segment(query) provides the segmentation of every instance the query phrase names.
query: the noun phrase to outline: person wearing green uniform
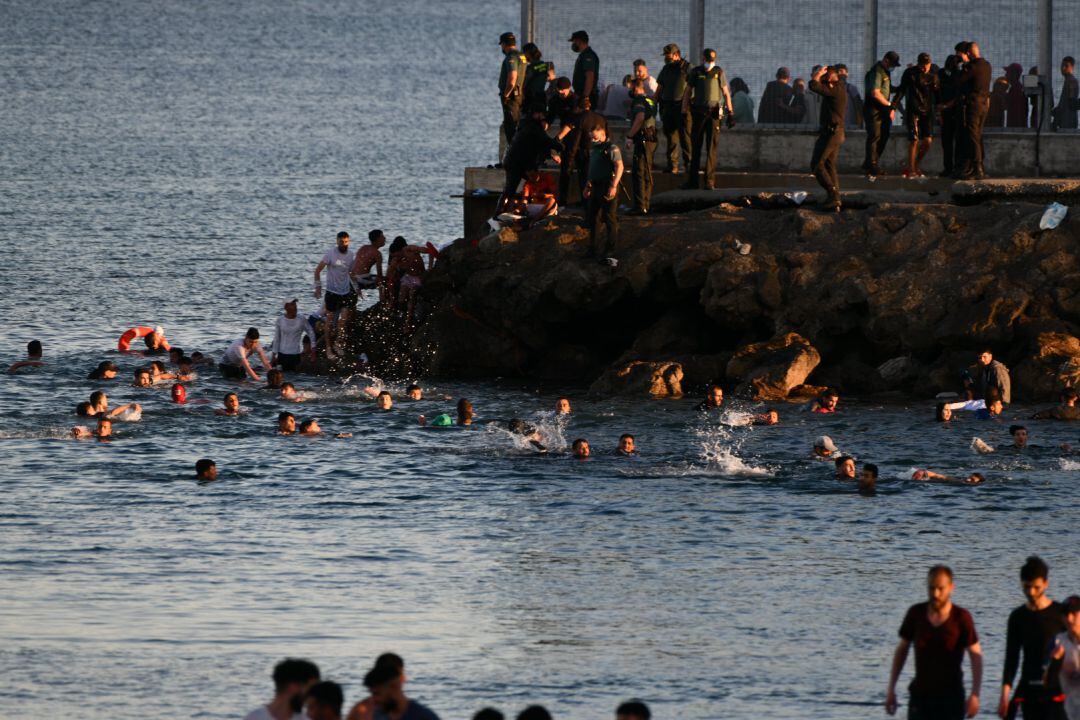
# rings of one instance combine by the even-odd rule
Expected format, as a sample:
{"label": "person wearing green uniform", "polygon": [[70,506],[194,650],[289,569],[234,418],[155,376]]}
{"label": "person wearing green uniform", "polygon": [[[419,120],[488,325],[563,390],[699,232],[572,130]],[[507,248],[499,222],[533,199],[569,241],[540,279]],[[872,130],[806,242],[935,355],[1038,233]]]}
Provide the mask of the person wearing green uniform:
{"label": "person wearing green uniform", "polygon": [[653,158],[657,144],[657,132],[655,119],[657,112],[656,102],[646,96],[646,82],[640,78],[632,81],[631,88],[631,105],[629,116],[631,123],[626,142],[628,148],[632,149],[632,183],[634,208],[628,214],[643,215],[648,213],[653,189]]}
{"label": "person wearing green uniform", "polygon": [[691,112],[692,148],[687,183],[683,185],[683,189],[695,189],[699,187],[698,173],[700,168],[702,151],[706,151],[704,186],[707,190],[715,188],[715,166],[721,118],[726,117],[730,128],[734,123],[734,119],[730,93],[725,73],[715,62],[717,54],[715,50],[707,47],[703,52],[703,63],[688,74],[686,93],[683,100],[684,109]]}
{"label": "person wearing green uniform", "polygon": [[[588,179],[583,193],[586,200],[585,226],[590,230],[590,256],[602,258],[615,249],[618,231],[617,212],[617,195],[624,168],[621,153],[617,144],[609,139],[606,125],[598,125],[590,130],[591,149],[588,170]],[[606,239],[604,243],[597,245],[598,225],[602,218],[606,225]]]}
{"label": "person wearing green uniform", "polygon": [[668,173],[677,174],[680,167],[685,168],[689,167],[691,144],[690,140],[691,126],[690,114],[683,109],[683,97],[685,93],[687,76],[690,69],[689,62],[682,58],[678,45],[671,43],[663,48],[665,63],[658,76],[655,97],[659,103],[659,115],[661,119],[663,132],[667,142],[667,151]]}
{"label": "person wearing green uniform", "polygon": [[499,44],[504,54],[504,58],[501,67],[498,85],[503,113],[502,130],[508,146],[516,131],[521,114],[522,100],[522,88],[525,78],[525,60],[523,55],[518,51],[516,37],[513,32],[507,32],[500,35]]}
{"label": "person wearing green uniform", "polygon": [[525,115],[535,111],[547,111],[547,92],[548,84],[555,80],[554,63],[542,60],[542,53],[534,43],[526,43],[523,48],[526,64],[523,88],[523,103],[522,110]]}
{"label": "person wearing green uniform", "polygon": [[900,65],[899,55],[894,51],[888,51],[880,61],[874,64],[866,74],[864,84],[865,95],[864,115],[866,131],[866,148],[863,169],[871,181],[881,174],[879,160],[888,142],[895,111],[892,99],[893,94],[890,71]]}
{"label": "person wearing green uniform", "polygon": [[588,99],[592,108],[598,108],[599,92],[598,88],[599,68],[599,58],[589,45],[589,34],[583,30],[578,30],[573,33],[570,39],[572,51],[578,54],[573,71],[572,82],[573,91],[581,101]]}

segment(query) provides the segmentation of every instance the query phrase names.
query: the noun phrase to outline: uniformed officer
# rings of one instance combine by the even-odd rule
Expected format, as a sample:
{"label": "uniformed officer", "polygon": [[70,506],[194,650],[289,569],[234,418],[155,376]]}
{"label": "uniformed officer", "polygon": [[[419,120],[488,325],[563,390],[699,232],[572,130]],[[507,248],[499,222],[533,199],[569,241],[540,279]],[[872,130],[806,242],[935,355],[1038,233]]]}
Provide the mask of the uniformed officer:
{"label": "uniformed officer", "polygon": [[578,30],[573,33],[570,39],[572,51],[578,54],[573,71],[572,82],[573,90],[580,100],[589,99],[592,108],[598,107],[599,93],[598,89],[599,67],[599,59],[596,53],[589,46],[589,34],[583,30]]}
{"label": "uniformed officer", "polygon": [[525,60],[517,48],[516,36],[511,31],[500,35],[499,44],[504,54],[504,58],[501,67],[498,85],[503,113],[502,130],[508,145],[512,140],[520,119],[522,103],[522,88],[525,77]]}
{"label": "uniformed officer", "polygon": [[555,80],[554,63],[542,60],[542,53],[534,43],[526,43],[523,48],[524,55],[527,62],[523,86],[523,103],[522,110],[525,115],[537,110],[546,111],[548,95],[547,90],[549,83]]}
{"label": "uniformed officer", "polygon": [[962,179],[981,179],[985,176],[983,161],[983,128],[989,108],[990,85],[992,77],[992,67],[981,55],[979,47],[976,42],[965,42],[956,47],[957,53],[964,65],[957,79],[962,92],[962,121],[959,140],[957,178]]}
{"label": "uniformed officer", "polygon": [[680,166],[684,169],[689,166],[691,146],[690,138],[691,126],[690,115],[683,110],[683,98],[686,87],[687,76],[690,69],[689,62],[682,58],[678,45],[671,43],[663,48],[665,63],[657,78],[658,85],[655,96],[659,104],[659,114],[667,144],[668,173],[678,173]]}
{"label": "uniformed officer", "polygon": [[[624,168],[621,153],[617,144],[610,140],[605,126],[598,125],[590,130],[591,147],[588,171],[588,179],[583,192],[586,202],[585,226],[590,230],[590,255],[597,258],[603,258],[616,248],[618,228],[617,215],[617,195]],[[598,226],[602,219],[606,224],[606,237],[604,242],[598,243]]]}
{"label": "uniformed officer", "polygon": [[657,144],[657,132],[655,119],[657,112],[656,101],[646,96],[646,81],[637,77],[631,84],[631,105],[629,116],[631,123],[626,142],[628,148],[632,148],[632,173],[633,207],[629,214],[636,215],[648,214],[653,188],[653,158]]}
{"label": "uniformed officer", "polygon": [[721,118],[726,117],[730,128],[734,125],[733,111],[728,83],[723,69],[715,64],[716,51],[707,47],[703,52],[703,64],[693,69],[688,76],[686,90],[683,100],[684,111],[689,111],[691,115],[691,130],[692,148],[687,183],[683,185],[683,189],[695,189],[699,187],[698,173],[703,149],[706,153],[704,187],[709,190],[715,188],[715,166]]}

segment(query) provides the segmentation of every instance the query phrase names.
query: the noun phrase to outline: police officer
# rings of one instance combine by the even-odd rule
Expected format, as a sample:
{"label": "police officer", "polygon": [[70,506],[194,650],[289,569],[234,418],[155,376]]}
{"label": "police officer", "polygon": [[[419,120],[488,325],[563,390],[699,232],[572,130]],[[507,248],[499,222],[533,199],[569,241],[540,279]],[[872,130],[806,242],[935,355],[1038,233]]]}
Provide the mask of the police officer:
{"label": "police officer", "polygon": [[707,47],[703,52],[703,64],[694,68],[688,76],[687,87],[683,100],[684,111],[689,111],[691,115],[691,128],[692,148],[687,183],[683,185],[683,189],[695,189],[699,187],[698,175],[702,151],[706,151],[704,187],[709,190],[715,188],[715,166],[721,118],[726,117],[730,128],[734,126],[733,112],[727,79],[723,69],[715,64],[716,51]]}
{"label": "police officer", "polygon": [[992,67],[982,56],[976,42],[966,42],[956,46],[957,53],[964,65],[957,79],[961,89],[962,99],[962,122],[960,130],[960,146],[957,159],[959,164],[956,177],[960,179],[982,179],[985,175],[983,161],[983,128],[989,108],[990,85],[992,77]]}
{"label": "police officer", "polygon": [[599,72],[599,59],[597,55],[589,46],[589,34],[583,30],[578,30],[573,33],[570,39],[572,51],[578,54],[573,71],[572,82],[573,90],[580,100],[588,99],[592,107],[596,109],[599,98],[598,84]]}
{"label": "police officer", "polygon": [[884,151],[890,136],[891,126],[896,112],[892,99],[893,92],[890,73],[893,68],[899,67],[900,61],[899,55],[894,51],[889,51],[866,72],[864,84],[864,116],[866,131],[866,142],[863,168],[869,180],[874,181],[880,173],[879,160]]}
{"label": "police officer", "polygon": [[543,60],[541,50],[533,43],[526,43],[523,48],[524,55],[527,62],[523,86],[523,103],[522,110],[525,115],[537,110],[546,111],[547,105],[547,90],[549,82],[555,81],[554,64]]}
{"label": "police officer", "polygon": [[847,99],[847,91],[846,82],[841,81],[837,69],[832,67],[820,67],[813,73],[809,87],[811,91],[821,96],[821,105],[819,118],[820,126],[819,136],[814,148],[811,163],[812,172],[827,194],[826,210],[838,212],[841,206],[837,161],[839,150],[845,139],[845,123]]}
{"label": "police officer", "polygon": [[941,118],[941,143],[944,165],[940,177],[953,177],[957,168],[957,138],[961,114],[959,90],[957,82],[960,72],[960,58],[954,54],[947,57],[943,67],[938,72],[941,90],[938,107]]}
{"label": "police officer", "polygon": [[504,58],[501,67],[498,85],[503,113],[502,130],[508,145],[512,140],[517,128],[521,113],[522,99],[522,88],[525,77],[525,58],[518,52],[516,37],[513,32],[507,32],[500,35],[499,44],[504,54]]}
{"label": "police officer", "polygon": [[688,73],[690,69],[689,62],[682,58],[680,48],[673,42],[663,48],[665,63],[657,78],[658,85],[655,96],[659,103],[659,112],[667,145],[668,172],[675,174],[679,172],[680,163],[678,161],[681,147],[681,167],[685,169],[689,166],[691,145],[690,138],[691,119],[689,114],[684,112],[683,101]]}
{"label": "police officer", "polygon": [[[590,256],[602,259],[616,249],[618,232],[617,209],[617,194],[624,168],[619,146],[609,138],[606,127],[596,126],[590,130],[590,142],[591,146],[587,179],[583,194],[586,201],[585,224],[590,234]],[[599,225],[602,220],[606,226],[606,236],[604,241],[599,241]]]}
{"label": "police officer", "polygon": [[584,201],[584,189],[587,182],[592,142],[591,138],[594,128],[602,127],[607,133],[607,121],[601,114],[592,111],[590,102],[586,99],[581,102],[581,107],[568,120],[569,131],[565,134],[560,130],[559,139],[563,141],[566,151],[560,172],[558,205],[567,206],[569,199],[570,172],[575,169],[578,174],[579,191]]}
{"label": "police officer", "polygon": [[648,213],[653,189],[653,158],[657,144],[657,132],[655,119],[657,112],[656,101],[646,96],[646,80],[637,77],[631,84],[631,107],[629,113],[631,123],[626,142],[628,149],[632,148],[632,173],[633,207],[629,214],[634,215],[643,215]]}

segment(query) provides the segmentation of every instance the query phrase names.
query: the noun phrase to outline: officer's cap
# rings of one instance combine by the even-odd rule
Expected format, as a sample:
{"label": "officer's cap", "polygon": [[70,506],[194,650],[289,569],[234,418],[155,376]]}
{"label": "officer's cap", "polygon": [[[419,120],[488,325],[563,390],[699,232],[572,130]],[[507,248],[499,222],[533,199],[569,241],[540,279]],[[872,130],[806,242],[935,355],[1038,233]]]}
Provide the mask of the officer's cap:
{"label": "officer's cap", "polygon": [[506,44],[516,45],[516,35],[512,32],[505,32],[500,35],[499,41],[499,45]]}
{"label": "officer's cap", "polygon": [[662,50],[663,54],[668,54],[679,53],[681,56],[681,51],[678,45],[674,43],[666,44]]}
{"label": "officer's cap", "polygon": [[896,51],[890,51],[885,54],[884,58],[894,67],[899,67],[900,63],[900,57]]}
{"label": "officer's cap", "polygon": [[568,41],[578,40],[579,39],[586,43],[590,42],[588,33],[584,30],[578,30],[573,33]]}

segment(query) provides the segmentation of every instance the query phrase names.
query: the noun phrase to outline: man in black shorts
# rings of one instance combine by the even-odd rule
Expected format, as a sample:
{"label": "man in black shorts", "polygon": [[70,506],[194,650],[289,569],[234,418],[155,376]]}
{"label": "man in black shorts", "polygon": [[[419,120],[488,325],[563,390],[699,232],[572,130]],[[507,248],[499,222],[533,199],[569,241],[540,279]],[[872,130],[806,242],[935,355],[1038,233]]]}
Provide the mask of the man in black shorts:
{"label": "man in black shorts", "polygon": [[933,71],[930,54],[923,52],[918,55],[916,64],[904,71],[898,91],[904,98],[904,120],[909,139],[908,162],[903,172],[904,177],[913,178],[925,177],[920,165],[922,160],[928,152],[932,143],[937,99],[941,91],[941,82],[937,73]]}
{"label": "man in black shorts", "polygon": [[314,274],[315,284],[314,295],[317,299],[323,296],[321,277],[322,269],[327,268],[327,282],[325,299],[326,317],[324,337],[327,357],[332,360],[335,356],[335,346],[342,331],[346,326],[357,303],[357,294],[353,286],[352,271],[355,261],[355,252],[349,250],[350,237],[346,231],[338,232],[336,247],[327,251],[316,268]]}
{"label": "man in black shorts", "polygon": [[[894,654],[885,703],[886,710],[891,716],[897,711],[896,686],[911,646],[915,648],[915,674],[909,687],[908,720],[959,720],[964,717],[973,718],[978,713],[982,671],[982,652],[972,617],[968,611],[952,604],[951,596],[954,586],[952,570],[945,566],[938,565],[931,568],[927,576],[928,602],[912,605],[907,612],[899,631],[900,639]],[[965,650],[970,657],[972,676],[971,692],[965,701],[962,664]]]}
{"label": "man in black shorts", "polygon": [[[998,716],[1005,719],[1010,713],[1010,702],[1018,707],[1025,720],[1065,720],[1064,702],[1058,672],[1047,673],[1045,685],[1043,664],[1048,649],[1053,643],[1055,636],[1066,629],[1064,607],[1046,594],[1048,583],[1048,566],[1040,557],[1030,556],[1020,571],[1021,586],[1028,601],[1010,613],[1007,629],[1005,662]],[[1020,679],[1011,701],[1010,694],[1018,667],[1020,671]],[[1019,664],[1022,651],[1024,664]]]}

